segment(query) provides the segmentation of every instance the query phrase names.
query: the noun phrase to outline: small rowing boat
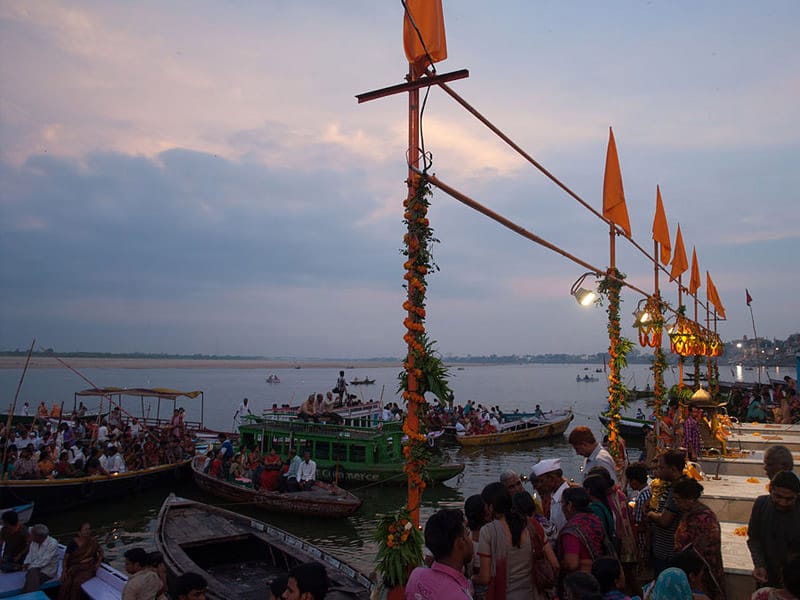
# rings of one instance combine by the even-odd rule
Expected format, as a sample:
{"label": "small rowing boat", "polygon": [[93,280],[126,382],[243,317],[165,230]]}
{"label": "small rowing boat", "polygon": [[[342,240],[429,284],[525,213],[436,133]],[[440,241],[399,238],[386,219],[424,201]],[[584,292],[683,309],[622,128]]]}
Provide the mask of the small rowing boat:
{"label": "small rowing boat", "polygon": [[474,446],[497,445],[524,442],[558,436],[563,434],[574,417],[572,410],[550,413],[550,419],[531,417],[514,419],[500,424],[498,431],[484,434],[468,434],[456,436],[458,443],[463,446]]}
{"label": "small rowing boat", "polygon": [[335,485],[317,481],[309,491],[287,492],[270,491],[254,489],[250,480],[231,482],[208,475],[202,468],[205,457],[196,455],[192,462],[192,472],[195,483],[203,490],[215,496],[240,504],[248,504],[260,509],[271,512],[278,512],[317,517],[346,517],[354,513],[363,502],[351,493]]}
{"label": "small rowing boat", "polygon": [[368,377],[364,377],[366,378],[360,380],[356,378],[356,379],[350,381],[349,383],[352,385],[365,385],[374,384],[376,380],[374,379],[369,379]]}
{"label": "small rowing boat", "polygon": [[374,585],[367,577],[345,562],[282,530],[250,517],[209,505],[169,495],[159,513],[155,534],[155,546],[162,554],[169,578],[173,580],[185,572],[201,573],[209,584],[206,593],[207,600],[262,600],[270,582],[299,564],[314,561],[321,563],[326,567],[329,583],[327,598],[368,600]]}

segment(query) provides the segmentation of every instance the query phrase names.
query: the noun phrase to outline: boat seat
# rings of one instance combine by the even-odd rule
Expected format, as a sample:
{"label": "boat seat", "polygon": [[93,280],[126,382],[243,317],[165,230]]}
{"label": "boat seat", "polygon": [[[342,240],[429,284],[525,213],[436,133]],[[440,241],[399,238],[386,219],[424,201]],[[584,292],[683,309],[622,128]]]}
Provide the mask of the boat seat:
{"label": "boat seat", "polygon": [[127,581],[127,577],[118,571],[106,565],[101,565],[96,574],[93,578],[83,583],[81,587],[84,593],[94,600],[118,600],[121,596],[123,588]]}

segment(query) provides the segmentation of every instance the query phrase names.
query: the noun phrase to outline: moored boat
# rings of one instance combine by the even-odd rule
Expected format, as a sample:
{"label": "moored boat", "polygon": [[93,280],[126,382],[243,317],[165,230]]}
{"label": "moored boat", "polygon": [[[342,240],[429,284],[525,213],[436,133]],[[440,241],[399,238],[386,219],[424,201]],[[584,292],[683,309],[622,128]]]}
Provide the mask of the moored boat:
{"label": "moored boat", "polygon": [[17,513],[19,521],[23,525],[28,523],[32,516],[35,504],[31,502],[19,505],[6,507],[7,508],[0,508],[0,514],[4,513],[7,511],[12,510]]}
{"label": "moored boat", "polygon": [[350,598],[368,600],[374,586],[367,577],[345,562],[286,532],[258,520],[213,506],[179,498],[171,494],[165,501],[160,511],[155,533],[156,549],[161,551],[170,581],[187,572],[201,573],[209,584],[205,596],[210,600],[260,600],[264,597],[270,581],[286,573],[296,565],[312,561],[320,562],[326,567],[329,583],[327,598]]}
{"label": "moored boat", "polygon": [[189,458],[179,462],[108,475],[96,475],[83,477],[56,479],[4,480],[0,482],[0,505],[11,505],[27,502],[34,502],[36,515],[59,511],[96,502],[122,497],[155,487],[156,485],[188,476]]}
{"label": "moored boat", "polygon": [[498,431],[491,433],[458,435],[456,439],[461,446],[473,446],[497,445],[530,441],[562,435],[574,417],[572,411],[568,410],[561,413],[553,413],[551,420],[533,417],[520,418],[501,423]]}
{"label": "moored boat", "polygon": [[229,482],[209,475],[202,470],[204,456],[195,456],[191,463],[192,473],[195,483],[203,490],[215,496],[241,504],[248,504],[266,511],[318,517],[345,517],[354,513],[363,503],[358,497],[335,485],[317,481],[309,491],[303,491],[282,493],[277,491],[256,490],[248,480],[237,483]]}
{"label": "moored boat", "polygon": [[[316,463],[318,478],[345,486],[376,482],[393,482],[405,485],[407,478],[404,471],[405,459],[402,450],[402,431],[400,422],[386,422],[377,427],[348,427],[295,420],[263,420],[262,422],[243,425],[239,428],[241,445],[250,448],[258,448],[263,454],[274,447],[283,460],[287,457],[289,448],[294,447],[300,452],[307,449]],[[442,482],[455,476],[463,471],[465,465],[436,458],[425,467],[432,482]]]}
{"label": "moored boat", "polygon": [[[619,433],[626,438],[643,438],[646,432],[644,428],[646,426],[654,428],[654,421],[646,419],[639,419],[628,417],[621,417],[619,421]],[[599,415],[598,418],[603,425],[607,427],[610,422],[610,418],[604,415]]]}

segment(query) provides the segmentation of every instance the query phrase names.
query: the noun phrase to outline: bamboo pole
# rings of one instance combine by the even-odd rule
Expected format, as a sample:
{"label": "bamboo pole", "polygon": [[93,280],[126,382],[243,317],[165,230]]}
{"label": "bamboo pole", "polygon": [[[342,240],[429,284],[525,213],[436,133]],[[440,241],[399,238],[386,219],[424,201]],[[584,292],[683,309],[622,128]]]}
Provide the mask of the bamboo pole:
{"label": "bamboo pole", "polygon": [[6,424],[6,443],[3,450],[2,469],[3,467],[3,480],[5,480],[7,476],[6,470],[5,468],[12,424],[18,398],[31,358],[36,339],[34,338],[29,349],[21,376],[17,387],[12,405],[11,405]]}

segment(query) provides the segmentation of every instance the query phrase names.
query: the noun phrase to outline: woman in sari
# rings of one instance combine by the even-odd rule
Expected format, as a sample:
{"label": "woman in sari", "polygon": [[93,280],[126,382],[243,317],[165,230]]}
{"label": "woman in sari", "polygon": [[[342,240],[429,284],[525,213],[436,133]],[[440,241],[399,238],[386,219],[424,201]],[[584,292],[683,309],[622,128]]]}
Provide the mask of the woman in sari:
{"label": "woman in sari", "polygon": [[281,459],[273,446],[263,460],[263,467],[260,472],[258,484],[259,489],[267,491],[273,491],[278,489],[281,467]]}
{"label": "woman in sari", "polygon": [[530,600],[533,596],[532,568],[533,564],[533,550],[527,526],[527,518],[513,510],[511,497],[505,486],[500,481],[486,485],[481,494],[486,504],[491,508],[492,520],[481,528],[478,550],[480,561],[479,573],[473,577],[473,582],[479,585],[488,585],[488,600]]}
{"label": "woman in sari", "polygon": [[699,501],[704,487],[694,479],[683,476],[673,485],[672,490],[676,505],[682,516],[675,533],[675,552],[692,549],[702,558],[707,567],[703,583],[703,591],[713,600],[724,600],[725,596],[722,586],[724,576],[721,549],[721,533],[719,521],[711,509]]}
{"label": "woman in sari", "polygon": [[557,543],[558,554],[560,558],[560,572],[563,579],[567,574],[577,571],[591,573],[592,562],[605,555],[604,549],[607,545],[604,527],[600,520],[589,508],[590,500],[585,488],[569,488],[562,493],[562,509],[567,521],[560,531]]}
{"label": "woman in sari", "polygon": [[92,535],[90,523],[83,523],[77,535],[68,544],[64,555],[61,578],[61,584],[58,596],[58,600],[78,600],[82,599],[81,584],[93,578],[103,558],[103,553],[95,536]]}

